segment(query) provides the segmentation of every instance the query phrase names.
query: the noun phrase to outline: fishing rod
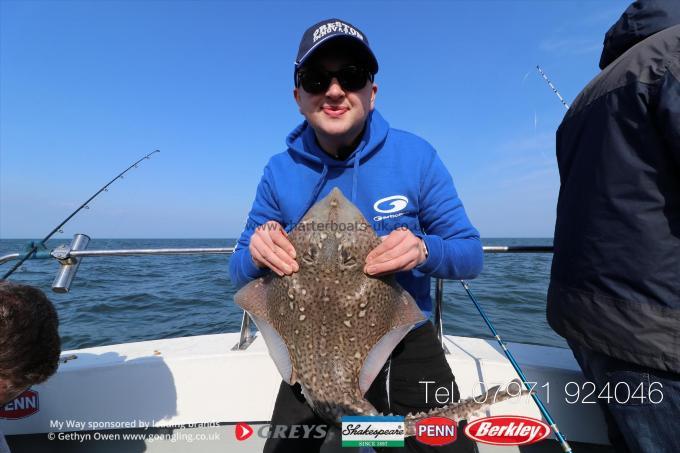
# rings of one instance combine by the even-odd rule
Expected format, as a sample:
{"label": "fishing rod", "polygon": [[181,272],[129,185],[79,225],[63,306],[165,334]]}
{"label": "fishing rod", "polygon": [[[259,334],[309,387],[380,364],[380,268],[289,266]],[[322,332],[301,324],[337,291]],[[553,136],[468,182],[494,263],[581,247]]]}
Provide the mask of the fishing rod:
{"label": "fishing rod", "polygon": [[536,67],[538,71],[544,80],[547,82],[549,86],[559,99],[565,108],[568,110],[570,107],[561,95],[557,89],[549,79],[545,73],[539,65],[536,66]]}
{"label": "fishing rod", "polygon": [[34,256],[39,249],[46,249],[46,243],[52,236],[58,232],[63,232],[61,229],[67,222],[83,209],[89,209],[89,203],[102,192],[107,191],[109,186],[119,179],[123,179],[124,175],[133,168],[138,168],[139,163],[146,159],[150,159],[151,155],[161,151],[155,150],[150,153],[142,157],[116,176],[110,181],[102,187],[93,195],[89,198],[68,216],[37,244],[31,243],[22,257],[11,269],[2,276],[2,279],[6,279],[12,274],[26,261]]}
{"label": "fishing rod", "polygon": [[527,381],[526,377],[507,346],[498,334],[484,311],[472,293],[467,282],[461,279],[460,282],[475,306],[504,352],[513,367],[532,397],[539,410],[552,429],[563,451],[567,453],[571,453],[572,450],[565,437],[560,431],[556,423],[538,396],[532,390],[532,388]]}

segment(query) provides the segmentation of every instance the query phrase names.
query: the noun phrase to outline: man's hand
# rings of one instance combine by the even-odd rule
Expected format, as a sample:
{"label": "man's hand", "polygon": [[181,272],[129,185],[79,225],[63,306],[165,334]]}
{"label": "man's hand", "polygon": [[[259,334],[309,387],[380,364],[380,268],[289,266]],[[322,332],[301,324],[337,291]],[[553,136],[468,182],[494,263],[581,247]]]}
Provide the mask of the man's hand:
{"label": "man's hand", "polygon": [[425,247],[423,241],[406,228],[393,230],[387,237],[383,238],[383,242],[371,251],[366,258],[366,265],[363,271],[369,275],[375,276],[402,271],[407,271],[412,269],[423,262],[426,258]]}
{"label": "man's hand", "polygon": [[257,228],[251,237],[249,249],[254,262],[260,268],[269,268],[280,276],[289,275],[299,270],[299,266],[295,260],[296,252],[293,246],[289,240],[287,234],[281,225],[275,221],[269,221]]}

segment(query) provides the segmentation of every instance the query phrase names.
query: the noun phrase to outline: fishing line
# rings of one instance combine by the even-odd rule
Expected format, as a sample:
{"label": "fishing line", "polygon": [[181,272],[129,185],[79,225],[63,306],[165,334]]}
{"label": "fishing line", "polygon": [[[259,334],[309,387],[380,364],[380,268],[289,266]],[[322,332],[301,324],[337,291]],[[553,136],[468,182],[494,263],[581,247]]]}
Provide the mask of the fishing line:
{"label": "fishing line", "polygon": [[568,110],[570,107],[561,95],[557,89],[549,79],[545,73],[538,64],[536,67],[539,73],[559,99],[565,108]]}
{"label": "fishing line", "polygon": [[539,410],[552,429],[563,451],[567,453],[571,453],[572,451],[564,436],[559,430],[556,423],[538,396],[534,393],[523,372],[505,343],[498,334],[495,329],[490,320],[472,293],[467,282],[461,279],[460,282],[497,341],[508,359],[525,386],[530,393]]}
{"label": "fishing line", "polygon": [[110,181],[102,187],[93,195],[89,198],[68,216],[37,244],[33,243],[29,244],[26,251],[20,260],[7,272],[3,275],[2,279],[6,279],[13,273],[27,260],[33,257],[39,249],[46,249],[46,243],[52,236],[58,232],[63,233],[62,227],[78,213],[83,209],[90,209],[89,203],[98,196],[101,192],[108,191],[108,187],[114,183],[117,179],[123,179],[126,173],[133,168],[138,168],[139,163],[146,159],[149,159],[155,153],[160,152],[159,150],[155,150],[150,153],[142,157],[116,176]]}

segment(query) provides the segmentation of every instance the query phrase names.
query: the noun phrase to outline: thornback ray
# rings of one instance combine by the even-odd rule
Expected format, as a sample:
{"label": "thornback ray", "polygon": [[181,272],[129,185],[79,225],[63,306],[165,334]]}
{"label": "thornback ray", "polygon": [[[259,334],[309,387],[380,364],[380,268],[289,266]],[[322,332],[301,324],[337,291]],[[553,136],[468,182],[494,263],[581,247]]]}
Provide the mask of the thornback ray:
{"label": "thornback ray", "polygon": [[[249,313],[263,336],[270,354],[285,382],[292,384],[299,383],[307,401],[319,416],[332,423],[339,424],[343,415],[381,415],[364,396],[395,347],[414,326],[425,319],[411,295],[397,284],[394,275],[371,277],[363,272],[366,257],[381,241],[356,206],[346,199],[338,188],[334,188],[329,195],[312,206],[288,237],[295,249],[299,271],[289,276],[280,277],[273,273],[250,282],[235,294],[235,302]],[[410,414],[405,418],[407,435],[412,435],[416,421],[429,416],[441,416],[460,421],[482,411],[491,404],[514,396],[494,387],[481,396],[419,414]]]}

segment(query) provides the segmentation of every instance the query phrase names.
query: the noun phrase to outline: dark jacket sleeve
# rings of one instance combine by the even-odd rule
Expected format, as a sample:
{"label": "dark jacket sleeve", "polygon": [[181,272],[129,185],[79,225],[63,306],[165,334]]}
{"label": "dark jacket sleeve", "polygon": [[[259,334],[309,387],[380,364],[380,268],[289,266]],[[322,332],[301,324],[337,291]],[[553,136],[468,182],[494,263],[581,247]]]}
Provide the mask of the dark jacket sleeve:
{"label": "dark jacket sleeve", "polygon": [[668,143],[670,151],[674,153],[674,158],[680,167],[680,55],[677,54],[664,78],[660,87],[658,107],[656,113],[657,122],[660,132]]}

